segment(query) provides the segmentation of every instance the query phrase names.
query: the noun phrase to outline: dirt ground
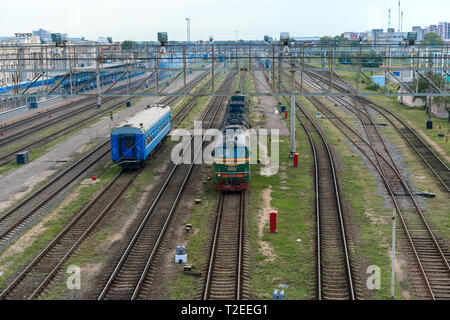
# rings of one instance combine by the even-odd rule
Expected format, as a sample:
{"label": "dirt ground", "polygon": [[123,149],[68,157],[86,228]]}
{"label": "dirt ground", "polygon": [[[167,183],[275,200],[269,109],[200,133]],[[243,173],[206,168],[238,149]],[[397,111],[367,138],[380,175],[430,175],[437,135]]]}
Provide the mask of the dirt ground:
{"label": "dirt ground", "polygon": [[270,204],[272,199],[271,196],[272,189],[269,187],[262,191],[262,198],[264,202],[263,206],[258,214],[258,238],[259,248],[262,254],[267,257],[267,262],[274,262],[277,256],[273,248],[269,242],[262,240],[264,233],[264,228],[269,220],[269,215],[266,213],[269,212],[273,209]]}
{"label": "dirt ground", "polygon": [[[278,102],[276,98],[269,96],[262,97],[258,97],[260,103],[254,108],[265,114],[266,122],[265,128],[269,130],[274,129],[279,129],[279,136],[289,136],[289,130],[282,118],[277,109]],[[258,92],[269,92],[267,87],[265,85],[265,79],[264,75],[262,71],[256,71],[253,73],[254,77],[256,86]]]}

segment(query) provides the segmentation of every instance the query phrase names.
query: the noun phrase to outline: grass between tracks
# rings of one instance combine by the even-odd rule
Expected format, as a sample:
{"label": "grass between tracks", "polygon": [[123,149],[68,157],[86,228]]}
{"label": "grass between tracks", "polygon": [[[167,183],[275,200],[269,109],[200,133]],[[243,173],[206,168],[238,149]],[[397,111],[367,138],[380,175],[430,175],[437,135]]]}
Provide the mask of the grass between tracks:
{"label": "grass between tracks", "polygon": [[[298,128],[297,139],[300,165],[298,169],[292,166],[292,160],[287,157],[290,149],[288,136],[280,138],[280,169],[278,173],[272,176],[264,176],[259,174],[262,165],[252,165],[251,198],[248,211],[250,221],[251,271],[250,292],[256,299],[270,299],[274,289],[285,290],[286,299],[305,299],[314,297],[314,258],[313,249],[310,242],[314,234],[313,229],[314,220],[313,211],[313,180],[311,174],[311,157],[308,144],[303,132]],[[272,208],[277,210],[277,234],[269,233],[269,221],[267,218],[262,228],[262,238],[258,233],[263,215],[267,216]],[[264,191],[270,187],[270,203],[268,208],[265,204]],[[265,243],[270,249],[263,249]],[[287,285],[287,287],[280,287],[280,285]]]}
{"label": "grass between tracks", "polygon": [[[202,185],[198,186],[201,181],[198,177],[205,176],[213,176],[212,166],[205,166],[197,169],[202,172],[196,175],[195,184],[190,186],[197,193],[196,197],[202,200],[201,205],[194,206],[179,223],[191,223],[193,228],[189,233],[185,233],[178,241],[186,246],[188,255],[188,262],[193,265],[192,273],[199,273],[205,264],[209,254],[205,249],[213,231],[212,228],[214,217],[218,203],[218,193],[212,180],[206,180]],[[199,288],[199,278],[192,275],[185,275],[183,272],[183,266],[177,266],[174,267],[176,271],[165,283],[162,291],[168,295],[165,298],[173,300],[188,299],[196,299]],[[192,120],[199,112],[205,108],[206,104],[210,97],[202,97],[190,113],[189,119],[182,122],[180,127],[192,126]],[[215,88],[218,88],[225,78],[225,74],[219,74],[215,80]]]}
{"label": "grass between tracks", "polygon": [[[393,112],[409,126],[424,140],[426,137],[430,139],[444,151],[440,152],[432,145],[426,141],[425,142],[434,150],[447,165],[450,165],[449,161],[444,158],[450,154],[450,143],[448,140],[450,133],[450,124],[447,119],[432,117],[433,125],[433,129],[426,129],[426,121],[428,120],[428,116],[425,111],[424,107],[410,107],[404,104],[400,104],[397,97],[381,96],[370,96],[368,98]],[[356,86],[356,71],[342,71],[337,73],[346,81]],[[374,92],[369,90],[365,89],[365,83],[360,86],[362,92]],[[440,133],[444,134],[444,137],[438,137]],[[389,87],[393,87],[391,83]]]}
{"label": "grass between tracks", "polygon": [[[16,205],[24,199],[39,189],[43,186],[53,178],[72,164],[72,162],[68,162],[58,168],[59,169],[42,181],[36,184],[32,189],[19,199],[18,199],[2,211],[3,212],[7,211]],[[76,156],[72,161],[75,162],[84,156],[90,151],[101,144],[101,141],[91,141],[86,144],[81,153]],[[7,165],[8,166],[12,164],[14,168],[22,166],[12,162]]]}
{"label": "grass between tracks", "polygon": [[[381,276],[381,288],[377,290],[366,290],[366,299],[390,299],[391,265],[390,257],[392,224],[392,209],[386,205],[385,200],[379,192],[376,179],[356,150],[342,133],[327,119],[321,119],[320,123],[325,130],[328,143],[338,151],[340,159],[334,159],[342,163],[342,170],[338,171],[339,182],[342,188],[345,201],[350,205],[352,218],[354,225],[352,233],[355,247],[356,258],[361,264],[361,270],[352,270],[362,279],[361,284],[365,287],[367,278],[371,275],[366,273],[366,268],[370,265],[380,266]],[[408,298],[412,296],[411,284],[403,275],[403,270],[400,270],[396,277],[395,290],[397,298]],[[302,97],[300,100],[313,116],[318,111],[311,105],[307,99]],[[351,117],[343,112],[340,108],[334,107],[327,101],[321,100],[341,116],[347,119]]]}
{"label": "grass between tracks", "polygon": [[[89,202],[94,194],[95,194],[113,178],[121,170],[117,167],[110,169],[109,165],[96,171],[97,175],[103,177],[96,184],[84,185],[80,188],[79,193],[75,200],[61,208],[57,207],[49,214],[49,218],[42,222],[41,231],[37,237],[33,239],[28,239],[27,232],[7,247],[0,257],[0,268],[4,273],[0,278],[0,287],[3,288],[8,283],[7,280],[9,278],[28,263],[59,233],[70,220],[73,215]],[[21,241],[31,242],[26,248],[22,249]],[[15,255],[13,251],[19,251]]]}
{"label": "grass between tracks", "polygon": [[[206,264],[209,253],[205,249],[205,245],[210,238],[213,231],[212,227],[218,201],[218,193],[212,181],[208,181],[198,190],[198,198],[202,199],[201,205],[194,206],[186,222],[192,224],[193,228],[190,232],[185,234],[180,242],[186,245],[188,256],[188,261],[195,268],[191,271],[194,273],[200,272],[200,269]],[[165,283],[164,289],[168,294],[167,298],[176,300],[195,299],[197,296],[199,288],[199,278],[191,275],[185,275],[183,272],[183,266],[177,266],[177,271],[170,280]],[[212,169],[207,169],[205,171],[212,171]]]}
{"label": "grass between tracks", "polygon": [[[140,197],[148,190],[149,186],[154,184],[156,179],[154,168],[160,167],[168,155],[156,156],[149,162],[141,173],[128,188],[123,195],[118,201],[117,205],[108,216],[108,219],[101,222],[94,233],[87,237],[77,250],[66,262],[62,268],[64,270],[71,265],[79,266],[81,270],[81,281],[82,287],[80,293],[75,290],[68,290],[66,286],[67,278],[71,275],[65,274],[64,281],[60,281],[44,292],[40,299],[50,300],[57,299],[77,299],[94,298],[91,291],[98,289],[95,286],[98,280],[102,276],[98,273],[103,265],[110,259],[112,255],[111,248],[115,241],[119,241],[124,233],[123,228],[133,219],[134,209],[136,209]],[[165,144],[172,144],[169,140]],[[171,148],[167,147],[166,152]]]}
{"label": "grass between tracks", "polygon": [[[155,169],[161,168],[169,157],[171,149],[176,143],[167,139],[160,153],[151,158],[142,173],[138,176],[119,201],[120,203],[106,225],[102,224],[101,228],[85,240],[75,254],[65,264],[64,268],[70,265],[78,265],[82,271],[82,281],[87,284],[82,286],[82,290],[78,293],[66,289],[65,282],[60,282],[45,292],[41,299],[76,298],[92,298],[93,291],[98,290],[95,287],[96,281],[103,266],[114,253],[112,247],[116,241],[120,240],[128,227],[127,225],[135,218],[135,210],[143,210],[137,207],[139,202],[148,192],[157,179]],[[173,299],[195,298],[196,286],[188,282],[195,279],[184,276],[181,272],[175,274],[175,284],[166,286],[166,290]],[[203,259],[201,254],[195,255],[196,250],[203,241],[201,237],[195,238],[189,246],[189,260],[194,262],[201,261],[194,258]],[[183,123],[189,125],[202,109],[207,105],[203,103],[211,97],[202,97]],[[204,212],[207,201],[205,198],[201,207],[196,207],[197,211],[201,216],[192,220],[195,227],[202,224],[200,220],[205,217]],[[220,76],[216,80],[218,85],[223,77]],[[183,102],[187,102],[187,97]],[[195,263],[198,267],[200,264]]]}
{"label": "grass between tracks", "polygon": [[417,155],[390,124],[385,127],[381,127],[381,130],[390,143],[392,148],[395,148],[395,153],[400,155],[400,165],[413,183],[414,188],[417,192],[421,192],[425,191],[435,193],[437,198],[424,198],[417,197],[420,203],[425,203],[424,214],[428,222],[439,231],[440,238],[448,242],[446,235],[450,234],[450,220],[448,219],[449,201],[450,198],[447,192],[442,191],[441,183],[437,181],[434,175]]}
{"label": "grass between tracks", "polygon": [[[289,137],[279,137],[279,171],[271,176],[260,175],[262,164],[252,165],[252,180],[249,192],[250,196],[248,211],[249,221],[250,248],[250,296],[257,299],[271,299],[274,289],[285,290],[286,299],[309,299],[314,297],[315,276],[314,259],[314,248],[310,245],[314,235],[314,193],[312,173],[312,158],[306,136],[299,125],[297,125],[297,151],[299,155],[299,168],[293,168],[292,160],[288,157],[290,150]],[[266,127],[266,121],[257,105],[257,98],[253,98],[251,118],[253,128],[262,128]],[[271,208],[277,210],[277,233],[273,234],[269,232],[269,212]],[[247,82],[247,91],[257,91],[253,88],[251,78]],[[273,142],[268,142],[269,151]]]}
{"label": "grass between tracks", "polygon": [[[10,152],[33,141],[37,138],[42,138],[50,136],[54,133],[65,128],[78,121],[96,115],[93,111],[98,109],[91,109],[91,112],[71,117],[66,121],[64,121],[55,126],[53,126],[45,131],[29,137],[30,138],[9,146],[2,149],[4,153]],[[92,120],[71,132],[51,141],[46,144],[34,149],[30,150],[29,155],[29,162],[36,160],[59,144],[63,142],[83,129],[99,122],[110,116],[109,112],[96,119]],[[21,165],[16,164],[14,159],[7,164],[0,167],[0,175],[8,173],[12,170],[19,168]],[[119,112],[127,108],[126,106],[126,102],[123,102],[122,105],[111,110],[113,116]],[[119,102],[116,99],[102,104],[102,109],[106,109]],[[143,99],[143,97],[138,97],[131,100],[133,105]]]}

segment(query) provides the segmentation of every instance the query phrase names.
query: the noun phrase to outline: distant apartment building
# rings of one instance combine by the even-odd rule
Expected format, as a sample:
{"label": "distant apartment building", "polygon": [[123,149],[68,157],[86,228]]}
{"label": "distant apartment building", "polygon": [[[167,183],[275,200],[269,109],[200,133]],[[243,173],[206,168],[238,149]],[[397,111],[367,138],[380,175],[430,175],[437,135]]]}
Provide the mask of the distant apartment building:
{"label": "distant apartment building", "polygon": [[369,35],[368,39],[369,41],[378,42],[378,38],[380,34],[383,34],[384,30],[385,29],[372,29],[370,33],[369,31]]}
{"label": "distant apartment building", "polygon": [[[13,37],[2,37],[0,43],[0,82],[1,86],[5,85],[9,85],[13,83],[13,77],[11,73],[1,72],[2,70],[21,69],[33,69],[38,67],[36,64],[34,59],[39,57],[41,51],[36,47],[31,47],[27,50],[22,49],[20,45],[30,45],[39,44],[40,40],[38,36],[30,34],[17,34]],[[22,82],[31,79],[36,76],[36,72],[20,72],[16,81]]]}
{"label": "distant apartment building", "polygon": [[403,42],[406,38],[407,36],[407,32],[389,32],[385,33],[380,33],[377,35],[377,39],[376,42],[379,43],[392,43],[394,44]]}
{"label": "distant apartment building", "polygon": [[431,26],[425,27],[424,31],[425,35],[427,33],[434,32],[439,34],[438,27],[437,25],[429,25]]}
{"label": "distant apartment building", "polygon": [[412,31],[417,33],[417,41],[419,41],[419,42],[423,40],[424,34],[424,30],[420,27],[422,26],[413,26],[412,29]]}
{"label": "distant apartment building", "polygon": [[438,34],[440,35],[441,39],[450,39],[450,23],[446,22],[439,22],[438,29]]}
{"label": "distant apartment building", "polygon": [[320,41],[320,37],[294,37],[290,40],[292,40],[297,43],[311,43]]}
{"label": "distant apartment building", "polygon": [[422,30],[423,35],[424,35],[431,32],[437,33],[443,40],[450,41],[450,23],[448,22],[439,22],[439,24],[437,25],[432,25],[428,26],[423,29]]}
{"label": "distant apartment building", "polygon": [[[408,37],[408,32],[395,32],[395,28],[388,28],[385,33],[383,29],[373,29],[367,33],[349,32],[344,32],[344,37],[350,40],[357,40],[360,38],[363,40],[367,40],[371,42],[380,43],[397,43],[402,42]],[[417,33],[417,41],[419,44],[423,40],[425,35],[430,32],[434,32],[438,34],[446,43],[450,43],[450,22],[439,22],[439,25],[430,25],[424,28],[420,26],[413,26],[411,31]]]}
{"label": "distant apartment building", "polygon": [[43,29],[40,29],[36,31],[33,31],[33,35],[39,36],[41,42],[43,43],[47,42],[51,42],[52,41],[51,37],[51,33],[50,32]]}
{"label": "distant apartment building", "polygon": [[[66,34],[62,34],[61,37],[68,40],[67,47],[55,47],[52,42],[51,33],[42,29],[37,30],[32,33],[18,33],[13,36],[7,37],[0,37],[0,86],[9,86],[15,83],[29,81],[38,75],[40,69],[61,69],[85,67],[95,64],[95,58],[96,52],[95,47],[89,45],[94,42],[87,41],[83,38],[68,38]],[[24,70],[31,69],[37,70],[34,72],[20,72],[13,76],[13,72],[4,72],[7,70]],[[65,59],[74,54],[73,46],[76,46],[76,52],[72,59]],[[54,72],[49,72],[47,76],[52,76]],[[43,60],[47,61],[42,65]]]}
{"label": "distant apartment building", "polygon": [[359,33],[357,32],[344,32],[344,37],[350,40],[358,40],[359,38]]}

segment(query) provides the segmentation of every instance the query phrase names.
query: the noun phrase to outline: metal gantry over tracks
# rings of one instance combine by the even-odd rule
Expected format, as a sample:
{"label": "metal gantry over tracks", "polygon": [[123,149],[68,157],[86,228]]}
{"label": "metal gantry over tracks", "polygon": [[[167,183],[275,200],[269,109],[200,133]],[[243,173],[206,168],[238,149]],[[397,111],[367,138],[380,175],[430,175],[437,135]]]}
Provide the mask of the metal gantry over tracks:
{"label": "metal gantry over tracks", "polygon": [[[336,71],[354,71],[357,75],[356,93],[346,93],[330,90],[308,93],[293,83],[284,90],[274,85],[271,92],[242,92],[241,95],[256,96],[277,96],[304,95],[329,96],[357,95],[416,96],[440,96],[449,94],[448,85],[438,86],[431,79],[434,73],[445,77],[449,76],[449,45],[429,47],[377,43],[352,45],[343,45],[316,43],[300,43],[290,42],[288,54],[281,44],[252,41],[250,42],[221,42],[199,43],[173,42],[164,46],[150,42],[134,43],[131,48],[120,43],[102,44],[68,44],[62,47],[53,44],[31,45],[0,45],[0,76],[1,98],[66,96],[86,96],[103,97],[123,95],[111,90],[121,80],[129,84],[133,75],[137,73],[145,75],[142,80],[136,87],[127,86],[125,95],[129,97],[138,96],[222,95],[229,96],[233,93],[223,92],[213,87],[206,92],[198,93],[188,92],[187,88],[181,92],[163,90],[159,85],[158,79],[166,73],[170,73],[176,78],[183,78],[186,87],[186,78],[189,73],[196,71],[206,71],[212,74],[233,71],[265,71],[273,82],[282,71],[308,72],[315,69],[321,72]],[[389,92],[378,86],[376,91],[368,92],[362,90],[362,79],[373,83],[369,74],[374,72],[395,80],[405,90],[401,92]],[[419,79],[427,81],[431,86],[430,92],[418,92],[417,86],[411,87],[403,76],[404,72],[410,74],[415,81]],[[138,90],[152,79],[158,83],[152,92],[143,92]],[[255,64],[258,59],[264,60],[262,65]],[[1,79],[13,79],[10,82]]]}

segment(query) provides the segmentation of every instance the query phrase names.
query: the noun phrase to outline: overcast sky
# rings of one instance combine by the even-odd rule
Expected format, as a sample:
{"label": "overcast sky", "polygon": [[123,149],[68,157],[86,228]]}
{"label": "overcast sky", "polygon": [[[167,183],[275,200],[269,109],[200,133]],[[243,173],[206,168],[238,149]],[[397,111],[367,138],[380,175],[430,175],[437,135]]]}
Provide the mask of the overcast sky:
{"label": "overcast sky", "polygon": [[[218,40],[235,40],[237,31],[240,39],[262,39],[265,34],[279,38],[279,32],[288,31],[297,36],[312,36],[335,35],[347,31],[364,31],[374,28],[388,28],[388,8],[391,8],[391,26],[397,29],[398,23],[398,0],[271,0],[156,0],[74,0],[70,1],[54,0],[0,0],[0,36],[10,36],[17,32],[28,32],[42,28],[53,32],[68,33],[70,37],[81,36],[94,40],[101,36],[112,36],[114,41],[133,40],[156,40],[157,31],[168,31],[170,40],[186,40],[186,16],[191,18],[191,40],[207,39],[211,34]],[[403,28],[406,32],[416,25],[424,26],[442,21],[450,21],[450,0],[402,0],[402,9],[404,13]]]}

